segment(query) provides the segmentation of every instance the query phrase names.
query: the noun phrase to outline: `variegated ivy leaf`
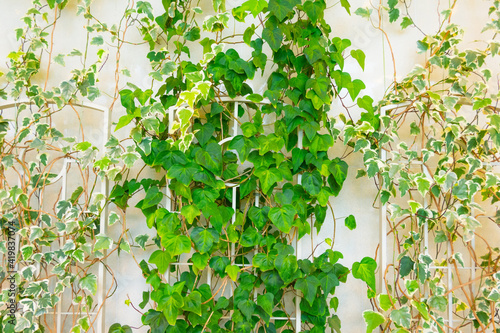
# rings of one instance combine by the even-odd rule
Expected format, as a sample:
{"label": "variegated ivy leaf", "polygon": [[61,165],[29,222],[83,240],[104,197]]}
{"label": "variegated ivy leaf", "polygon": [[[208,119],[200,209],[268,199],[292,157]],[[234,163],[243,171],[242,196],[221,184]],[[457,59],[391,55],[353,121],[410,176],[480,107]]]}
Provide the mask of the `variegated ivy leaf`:
{"label": "variegated ivy leaf", "polygon": [[147,241],[148,241],[150,236],[146,234],[144,234],[136,236],[135,240],[144,251],[145,249],[145,245]]}
{"label": "variegated ivy leaf", "polygon": [[23,332],[28,329],[32,327],[33,324],[25,317],[17,317],[15,322],[16,322],[14,329],[15,332]]}
{"label": "variegated ivy leaf", "polygon": [[71,255],[74,259],[83,264],[85,260],[85,255],[84,251],[80,249],[76,249]]}
{"label": "variegated ivy leaf", "polygon": [[96,236],[96,242],[94,246],[94,251],[103,250],[108,250],[112,248],[113,244],[113,240],[109,237],[105,235],[100,234]]}
{"label": "variegated ivy leaf", "polygon": [[115,212],[111,212],[109,215],[108,220],[108,225],[110,226],[120,221],[120,219],[119,215]]}
{"label": "variegated ivy leaf", "polygon": [[89,273],[79,281],[79,284],[81,288],[86,290],[90,292],[91,294],[95,295],[97,291],[97,278],[95,274]]}
{"label": "variegated ivy leaf", "polygon": [[57,217],[60,219],[62,219],[64,214],[71,208],[71,203],[68,201],[62,200],[57,203],[56,210]]}
{"label": "variegated ivy leaf", "polygon": [[119,246],[120,250],[122,250],[128,253],[130,253],[130,249],[131,250],[129,242],[124,238],[122,238],[122,239]]}
{"label": "variegated ivy leaf", "polygon": [[134,164],[139,158],[140,157],[138,153],[134,152],[127,152],[122,155],[122,159],[127,168],[132,168],[132,167]]}
{"label": "variegated ivy leaf", "polygon": [[32,245],[25,245],[21,247],[21,252],[23,259],[24,260],[26,261],[30,259],[33,254],[34,250],[34,246]]}
{"label": "variegated ivy leaf", "polygon": [[78,320],[78,324],[83,328],[84,332],[88,331],[90,327],[90,318],[88,316],[84,316],[86,317],[83,317]]}
{"label": "variegated ivy leaf", "polygon": [[30,280],[32,279],[36,271],[36,267],[33,265],[29,265],[31,266],[27,266],[20,270],[21,274],[25,279]]}
{"label": "variegated ivy leaf", "polygon": [[62,251],[66,253],[66,252],[74,250],[76,247],[75,243],[70,238],[64,245],[62,249]]}
{"label": "variegated ivy leaf", "polygon": [[457,252],[453,254],[453,259],[454,259],[462,266],[460,267],[464,267],[465,264],[464,263],[463,257],[461,253],[459,252]]}
{"label": "variegated ivy leaf", "polygon": [[408,329],[410,328],[412,316],[411,315],[408,306],[405,306],[401,308],[396,310],[392,310],[390,316],[391,320],[393,320],[398,325]]}

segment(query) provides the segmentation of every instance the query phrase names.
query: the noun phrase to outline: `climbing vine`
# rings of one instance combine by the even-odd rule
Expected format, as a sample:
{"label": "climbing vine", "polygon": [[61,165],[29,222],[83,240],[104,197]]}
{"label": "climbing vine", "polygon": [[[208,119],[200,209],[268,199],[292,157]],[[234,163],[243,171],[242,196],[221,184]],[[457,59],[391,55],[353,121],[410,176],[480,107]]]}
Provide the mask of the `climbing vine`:
{"label": "climbing vine", "polygon": [[[83,49],[74,49],[67,53],[58,53],[54,40],[57,24],[70,1],[50,0],[45,2],[34,0],[22,20],[23,26],[15,30],[15,39],[20,47],[8,54],[8,69],[2,76],[1,97],[11,101],[2,105],[0,113],[0,213],[2,266],[0,270],[2,285],[0,320],[0,332],[83,332],[95,327],[97,318],[102,312],[104,300],[111,295],[116,287],[113,271],[105,260],[115,252],[130,252],[130,245],[125,236],[125,223],[117,238],[113,239],[107,234],[104,225],[111,227],[121,223],[118,212],[109,212],[106,191],[106,177],[114,179],[117,173],[124,172],[127,165],[126,151],[113,136],[107,143],[106,133],[110,128],[96,129],[88,126],[89,112],[106,124],[107,108],[91,104],[102,96],[99,84],[99,73],[105,66],[110,53],[102,47],[106,40],[116,52],[118,65],[122,38],[134,14],[129,12],[122,23],[109,29],[91,14],[90,1],[78,2],[76,15],[88,23],[86,42]],[[112,279],[109,287],[96,278],[101,271]],[[100,32],[112,30],[112,40],[104,39]],[[73,63],[75,58],[80,65],[66,69],[66,62]],[[108,94],[118,96],[118,88]]]}
{"label": "climbing vine", "polygon": [[[500,285],[499,262],[500,256],[497,239],[488,235],[498,227],[498,208],[494,204],[499,201],[498,154],[499,142],[498,75],[490,66],[499,52],[498,43],[495,39],[500,29],[499,1],[492,1],[481,37],[483,42],[474,49],[466,48],[463,42],[464,31],[451,20],[457,1],[453,1],[441,14],[439,29],[436,33],[427,35],[417,42],[418,51],[426,55],[425,63],[417,66],[405,77],[394,84],[378,105],[382,128],[368,135],[355,129],[346,130],[355,150],[363,154],[366,170],[359,174],[377,178],[380,204],[387,208],[387,237],[395,251],[386,260],[390,263],[382,268],[381,290],[373,301],[374,309],[363,313],[369,333],[380,325],[382,331],[413,332],[440,332],[474,330],[480,332],[499,331],[498,296]],[[378,8],[379,13],[387,10],[390,22],[400,22],[402,29],[412,26],[422,32],[427,29],[415,25],[408,13],[408,3],[388,0],[388,8]],[[373,19],[370,9],[359,9],[358,14]],[[479,232],[481,226],[487,233]]]}
{"label": "climbing vine", "polygon": [[[0,97],[9,101],[0,106],[0,251],[2,255],[0,309],[0,332],[84,332],[99,330],[121,333],[143,328],[149,332],[342,332],[339,311],[343,304],[336,291],[351,277],[362,281],[372,308],[358,314],[366,322],[366,331],[402,332],[499,331],[500,255],[494,236],[498,226],[500,120],[498,110],[499,1],[490,0],[478,44],[464,43],[470,39],[453,18],[460,2],[438,3],[438,30],[430,33],[411,16],[411,1],[388,0],[355,10],[347,0],[332,3],[321,0],[250,0],[231,5],[223,0],[124,1],[112,22],[107,22],[93,1],[33,0],[14,35],[18,48],[8,54],[8,67],[0,76]],[[330,202],[341,193],[348,176],[372,178],[378,191],[375,207],[381,209],[383,240],[373,257],[357,258],[353,264],[343,259],[348,249],[339,248],[335,233],[339,222],[354,234],[361,225],[354,215],[338,216]],[[365,84],[348,73],[354,68],[370,67],[370,57],[332,30],[326,13],[333,10],[346,15],[354,13],[369,20],[383,36],[393,62],[393,83],[377,103],[363,92]],[[117,255],[137,265],[147,285],[140,303],[133,299],[114,306],[132,307],[143,322],[140,328],[123,321],[104,328],[102,315],[119,283],[110,260]],[[396,73],[396,47],[386,30],[388,24],[423,34],[415,47],[426,59],[407,74]],[[69,51],[55,42],[62,20],[70,16],[84,27],[85,43]],[[130,47],[150,64],[148,79],[138,83],[134,71],[126,68],[123,59]],[[126,221],[136,207],[145,218],[130,225]],[[361,160],[363,167],[357,170],[347,164],[347,157]],[[333,224],[333,234],[325,237],[325,224]],[[114,78],[110,84],[101,82],[104,73]],[[148,233],[136,232],[144,226]]]}
{"label": "climbing vine", "polygon": [[[111,192],[112,201],[124,209],[130,193],[143,188],[145,196],[136,206],[144,213],[148,227],[156,229],[157,235],[153,240],[158,248],[140,266],[151,290],[145,292],[140,309],[153,302],[153,307],[143,314],[142,321],[154,331],[276,331],[291,332],[298,321],[306,332],[323,332],[328,324],[339,332],[341,319],[333,313],[339,305],[334,289],[346,281],[351,269],[341,264],[342,253],[334,250],[334,239],[328,241],[331,248],[322,253],[315,250],[308,256],[298,257],[294,248],[295,240],[319,232],[326,218],[330,197],[338,195],[347,177],[348,167],[342,156],[331,158],[327,153],[340,135],[327,113],[334,98],[355,100],[365,85],[344,71],[345,57],[350,54],[363,68],[365,56],[361,50],[349,50],[350,40],[330,37],[331,29],[324,19],[325,2],[319,1],[257,1],[249,0],[227,12],[221,2],[214,2],[214,14],[205,18],[202,24],[195,18],[202,10],[184,1],[164,2],[165,13],[158,16],[143,2],[145,26],[162,31],[155,41],[146,29],[143,37],[151,44],[150,60],[153,70],[151,76],[162,83],[156,90],[126,89],[120,92],[122,104],[128,113],[119,119],[118,128],[133,123],[132,135],[142,160],[161,175],[161,179],[128,180]],[[376,261],[367,257],[353,267],[353,276],[365,281],[374,293]],[[262,93],[252,90],[251,83],[257,74],[266,78],[268,88]],[[230,18],[247,27],[243,34],[230,34],[228,24]],[[192,42],[203,45],[202,61],[191,61]],[[351,215],[345,222],[355,228],[355,218]],[[370,98],[363,98],[360,103],[371,106]],[[118,324],[113,328],[117,332],[125,329]]]}

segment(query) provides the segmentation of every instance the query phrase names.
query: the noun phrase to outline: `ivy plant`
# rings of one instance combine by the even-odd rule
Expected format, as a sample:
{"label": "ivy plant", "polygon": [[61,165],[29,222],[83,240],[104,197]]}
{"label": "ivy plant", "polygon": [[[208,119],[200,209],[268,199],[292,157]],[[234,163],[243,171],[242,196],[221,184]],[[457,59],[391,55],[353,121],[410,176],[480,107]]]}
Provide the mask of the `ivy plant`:
{"label": "ivy plant", "polygon": [[[0,112],[0,216],[2,265],[0,271],[2,290],[0,297],[0,332],[40,332],[55,331],[57,313],[61,314],[62,331],[83,332],[93,327],[104,302],[113,289],[103,290],[98,296],[98,271],[112,272],[105,259],[117,252],[130,252],[130,244],[126,238],[125,227],[115,240],[101,230],[103,223],[120,225],[123,221],[117,213],[107,211],[109,200],[101,185],[107,177],[115,178],[116,173],[125,169],[127,151],[123,151],[115,137],[101,143],[88,136],[89,128],[83,128],[86,105],[101,96],[98,80],[99,71],[105,66],[107,58],[103,48],[102,26],[90,12],[90,1],[78,2],[75,14],[88,20],[86,47],[84,51],[75,49],[67,54],[54,54],[54,35],[62,12],[67,10],[68,0],[54,0],[42,1],[34,0],[22,18],[23,26],[15,30],[15,39],[20,47],[8,54],[8,69],[2,76],[1,98],[11,100]],[[111,43],[115,42],[119,51],[123,27],[116,27]],[[65,60],[81,58],[82,67],[65,68]],[[62,123],[63,118],[71,119],[75,126],[69,129]],[[52,80],[54,68],[59,72],[62,81]]]}
{"label": "ivy plant", "polygon": [[[499,245],[491,242],[492,238],[478,231],[480,227],[490,228],[498,225],[498,210],[493,207],[499,199],[498,184],[499,119],[497,72],[489,64],[497,58],[499,51],[496,39],[500,26],[499,2],[494,0],[484,17],[486,23],[480,39],[487,41],[472,50],[462,41],[465,32],[452,20],[456,2],[442,12],[439,31],[418,41],[416,47],[419,52],[427,55],[425,63],[417,66],[401,80],[396,82],[376,107],[382,123],[380,129],[368,133],[350,124],[345,131],[352,147],[364,155],[365,167],[358,175],[377,178],[380,204],[388,206],[388,237],[394,243],[394,254],[388,257],[389,266],[382,268],[382,290],[373,301],[374,308],[363,313],[369,333],[380,327],[385,331],[400,332],[438,332],[475,330],[480,332],[499,331],[498,303],[499,277]],[[406,2],[388,1],[385,8],[379,8],[379,12],[387,11],[391,23],[400,20],[403,29],[413,26],[421,31],[426,30],[413,24]],[[359,9],[358,13],[371,19],[369,10]]]}
{"label": "ivy plant", "polygon": [[[356,100],[366,85],[343,70],[348,54],[363,67],[365,56],[361,50],[349,50],[350,40],[330,36],[331,29],[324,19],[326,4],[322,1],[249,1],[227,11],[222,1],[213,1],[213,13],[200,22],[201,9],[183,1],[163,1],[165,13],[156,14],[145,2],[137,3],[144,10],[144,39],[150,43],[151,78],[160,82],[157,89],[125,89],[120,91],[121,102],[128,112],[119,119],[117,129],[132,124],[131,134],[143,162],[159,173],[159,179],[129,179],[115,186],[111,194],[112,201],[124,210],[131,193],[138,189],[144,190],[144,198],[136,206],[144,213],[148,227],[156,229],[156,237],[152,239],[157,249],[139,265],[151,290],[144,292],[142,323],[153,332],[167,331],[198,332],[207,330],[219,332],[281,331],[292,332],[300,310],[300,322],[305,332],[324,332],[327,325],[340,332],[340,319],[335,313],[339,305],[335,292],[340,283],[345,283],[352,269],[341,264],[342,253],[334,250],[334,240],[328,239],[330,248],[320,254],[316,249],[308,257],[298,258],[294,248],[295,240],[320,231],[328,212],[330,198],[339,195],[347,176],[348,166],[343,156],[330,157],[328,151],[338,139],[340,132],[327,114],[334,99]],[[376,261],[367,257],[352,266],[353,276],[366,282],[371,294],[375,292]],[[267,79],[266,91],[259,93],[250,86],[257,74]],[[232,34],[227,30],[230,19],[247,28],[242,35]],[[200,44],[204,53],[198,62],[192,59],[192,44]],[[371,98],[365,97],[358,102],[371,111]],[[355,226],[355,218],[351,215],[345,222],[352,230]],[[150,30],[161,31],[154,40]],[[111,331],[118,332],[123,328],[118,324]],[[365,117],[376,120],[368,111]]]}
{"label": "ivy plant", "polygon": [[[480,228],[490,231],[498,225],[500,119],[498,109],[498,71],[494,67],[499,51],[499,1],[490,0],[480,44],[463,43],[465,33],[452,16],[460,2],[454,0],[440,13],[438,32],[428,33],[413,20],[410,1],[387,0],[370,7],[353,10],[348,0],[328,4],[323,0],[247,0],[227,9],[224,0],[206,2],[185,0],[125,1],[114,22],[105,22],[90,1],[33,0],[15,33],[19,48],[9,53],[0,96],[14,102],[0,111],[0,216],[2,265],[0,272],[1,285],[14,285],[16,290],[1,289],[0,332],[44,332],[56,330],[54,316],[63,311],[63,330],[74,332],[92,331],[117,283],[107,258],[116,254],[148,257],[136,263],[148,286],[139,305],[128,299],[149,332],[341,332],[340,301],[335,290],[351,276],[362,281],[372,307],[357,316],[365,319],[366,331],[394,332],[499,331],[498,305],[500,288],[499,249]],[[381,30],[391,53],[395,54],[382,20],[424,33],[415,48],[427,58],[399,80],[394,68],[394,81],[380,102],[362,94],[366,84],[350,75],[346,68],[370,66],[369,57],[333,32],[324,13],[329,6],[344,14],[353,11]],[[356,176],[374,179],[380,208],[387,212],[387,241],[394,250],[389,256],[384,250],[347,265],[333,235],[322,242],[325,223],[341,223],[356,233],[356,216],[337,217],[330,201],[341,194],[348,176],[355,173],[345,160],[350,154],[364,163]],[[105,100],[107,109],[122,112],[113,126],[113,135],[98,142],[86,134],[81,107]],[[62,13],[85,19],[85,48],[56,55],[57,31]],[[122,64],[123,45],[135,47],[152,65],[147,84],[135,82]],[[133,201],[150,233],[139,235],[126,221]],[[110,67],[115,76],[111,89],[99,82],[102,69]],[[59,121],[76,116],[75,134],[68,135]],[[116,323],[107,328],[112,333],[133,331],[129,323]],[[139,29],[140,41],[129,38],[128,31]],[[62,309],[62,298],[71,294],[71,306]],[[105,291],[103,277],[111,277],[111,288]],[[13,319],[7,307],[14,302],[17,308]],[[311,251],[299,253],[310,237]]]}

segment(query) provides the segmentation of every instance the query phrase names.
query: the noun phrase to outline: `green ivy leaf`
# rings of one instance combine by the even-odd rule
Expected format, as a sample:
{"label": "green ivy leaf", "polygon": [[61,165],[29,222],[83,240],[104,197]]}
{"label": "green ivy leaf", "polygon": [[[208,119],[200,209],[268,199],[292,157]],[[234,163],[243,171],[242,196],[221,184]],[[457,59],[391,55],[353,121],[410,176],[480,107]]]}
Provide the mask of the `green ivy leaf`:
{"label": "green ivy leaf", "polygon": [[308,121],[310,122],[305,122],[305,123],[301,125],[301,129],[305,131],[304,132],[309,140],[310,141],[312,141],[316,135],[320,130],[320,125],[315,121]]}
{"label": "green ivy leaf", "polygon": [[348,170],[348,165],[345,161],[338,159],[340,158],[334,158],[329,166],[329,170],[333,177],[334,182],[333,186],[331,186],[333,192],[335,196],[337,196],[342,188],[344,183],[347,178]]}
{"label": "green ivy leaf", "polygon": [[320,151],[326,151],[331,147],[333,146],[333,139],[331,135],[327,134],[317,134],[312,141],[308,140],[307,136],[304,137],[304,147],[309,147],[310,152],[316,157],[317,157],[317,153]]}
{"label": "green ivy leaf", "polygon": [[346,87],[352,100],[354,101],[359,94],[361,90],[366,88],[365,83],[358,79],[356,79],[351,82],[347,83]]}
{"label": "green ivy leaf", "polygon": [[183,310],[192,312],[200,316],[202,315],[202,296],[199,292],[195,290],[185,297],[184,300]]}
{"label": "green ivy leaf", "polygon": [[267,136],[260,136],[258,137],[259,147],[259,155],[263,155],[269,151],[279,152],[283,147],[285,143],[284,139],[283,138],[276,135],[276,134],[272,133]]}
{"label": "green ivy leaf", "polygon": [[306,299],[310,306],[313,306],[313,303],[316,297],[317,289],[320,285],[320,281],[314,276],[309,276],[306,278],[302,278],[297,280],[295,284],[295,289],[302,291],[304,298]]}
{"label": "green ivy leaf", "polygon": [[230,263],[230,258],[226,257],[215,256],[210,259],[209,266],[213,269],[215,273],[222,277],[227,273],[225,273],[225,269]]}
{"label": "green ivy leaf", "polygon": [[373,100],[370,96],[364,95],[366,96],[360,97],[358,98],[356,102],[359,107],[364,109],[369,112],[367,113],[373,114]]}
{"label": "green ivy leaf", "polygon": [[273,51],[277,51],[281,46],[281,45],[283,38],[283,33],[279,27],[275,27],[271,29],[266,27],[263,31],[262,33],[262,37],[269,45]]}
{"label": "green ivy leaf", "polygon": [[267,194],[272,187],[278,182],[282,181],[283,178],[281,173],[279,169],[273,168],[268,168],[264,166],[263,166],[254,171],[254,174],[258,177],[260,181],[260,185],[263,191],[263,192]]}
{"label": "green ivy leaf", "polygon": [[349,215],[345,220],[345,226],[350,230],[354,230],[356,227],[356,221],[354,216],[353,215]]}
{"label": "green ivy leaf", "polygon": [[154,264],[158,267],[158,271],[160,274],[164,274],[168,268],[171,262],[175,261],[174,260],[170,254],[168,252],[160,250],[156,250],[156,251],[152,253],[148,261],[150,263]]}
{"label": "green ivy leaf", "polygon": [[369,257],[365,257],[359,262],[355,262],[352,267],[352,271],[353,277],[361,280],[367,283],[367,284],[374,292],[376,289],[375,271],[377,267],[377,264],[375,260]]}
{"label": "green ivy leaf", "polygon": [[249,154],[254,147],[255,149],[254,141],[241,135],[238,135],[233,138],[229,144],[228,148],[231,149],[235,149],[238,153],[241,164],[242,163],[246,160],[247,160]]}
{"label": "green ivy leaf", "polygon": [[196,247],[201,254],[208,253],[214,244],[219,242],[219,233],[212,228],[205,229],[200,227],[195,227],[191,233],[191,238],[196,246]]}
{"label": "green ivy leaf", "polygon": [[145,209],[155,206],[159,203],[160,203],[163,198],[163,194],[156,186],[152,186],[147,190],[145,198],[141,201],[141,205],[140,208],[144,210]]}
{"label": "green ivy leaf", "polygon": [[275,207],[271,208],[268,215],[271,221],[281,232],[289,234],[291,228],[297,212],[294,206],[288,204],[281,207]]}
{"label": "green ivy leaf", "polygon": [[282,278],[285,283],[289,283],[295,279],[298,268],[297,258],[293,255],[285,255],[281,254],[276,257],[275,262],[275,266],[278,272],[280,277]]}
{"label": "green ivy leaf", "polygon": [[249,10],[255,18],[259,14],[263,12],[267,7],[268,6],[267,1],[263,0],[249,0],[245,2],[244,2],[242,6],[246,9],[244,10]]}
{"label": "green ivy leaf", "polygon": [[276,270],[271,270],[262,273],[262,280],[264,283],[267,291],[271,293],[276,294],[280,289],[283,285],[284,283],[280,276]]}
{"label": "green ivy leaf", "polygon": [[166,61],[162,66],[160,73],[163,75],[169,75],[174,72],[177,68],[177,63],[173,61]]}
{"label": "green ivy leaf", "polygon": [[321,273],[319,276],[322,289],[322,290],[325,295],[332,294],[334,293],[334,288],[338,286],[339,286],[339,281],[337,276],[334,272],[331,272],[327,273]]}
{"label": "green ivy leaf", "polygon": [[313,1],[307,1],[303,4],[303,8],[309,18],[314,25],[318,20],[318,19],[323,17],[323,13],[325,8],[325,4],[321,2]]}
{"label": "green ivy leaf", "polygon": [[255,228],[251,227],[247,227],[243,232],[240,239],[239,244],[244,247],[252,247],[258,244],[260,240],[261,236]]}
{"label": "green ivy leaf", "polygon": [[355,14],[364,18],[369,19],[370,19],[371,14],[373,10],[368,8],[363,8],[359,7],[355,12]]}
{"label": "green ivy leaf", "polygon": [[430,188],[431,183],[429,179],[425,178],[425,176],[420,177],[416,178],[417,188],[421,195],[425,197],[425,196],[428,192]]}
{"label": "green ivy leaf", "polygon": [[256,69],[252,62],[248,62],[240,58],[236,59],[236,60],[229,63],[228,68],[234,70],[236,73],[241,74],[245,74],[249,80],[254,78],[255,71]]}
{"label": "green ivy leaf", "polygon": [[236,282],[238,274],[241,271],[239,266],[234,265],[230,265],[225,268],[225,271],[231,279],[232,281]]}
{"label": "green ivy leaf", "polygon": [[248,210],[248,215],[250,219],[259,230],[263,228],[269,219],[268,216],[270,210],[270,206],[258,207],[253,206]]}
{"label": "green ivy leaf", "polygon": [[176,323],[179,311],[179,310],[184,304],[184,302],[182,296],[176,293],[172,294],[174,295],[169,296],[164,299],[162,297],[163,313],[164,315],[170,325],[174,326]]}
{"label": "green ivy leaf", "polygon": [[400,13],[399,9],[395,8],[393,8],[389,10],[389,22],[395,22],[399,17]]}
{"label": "green ivy leaf", "polygon": [[189,253],[191,250],[191,243],[190,238],[184,235],[174,235],[176,236],[166,238],[162,236],[161,243],[163,247],[173,256],[179,255],[183,253]]}
{"label": "green ivy leaf", "polygon": [[274,269],[274,259],[269,257],[267,254],[262,253],[258,253],[253,257],[252,262],[253,266],[260,268],[260,270],[264,272],[267,271]]}
{"label": "green ivy leaf", "polygon": [[392,297],[386,294],[379,294],[378,297],[380,307],[385,311],[386,311],[393,307],[393,303],[391,301]]}
{"label": "green ivy leaf", "polygon": [[312,173],[308,172],[305,172],[302,177],[301,183],[305,190],[311,195],[315,196],[319,194],[321,190],[323,183],[323,181],[321,175],[318,170],[314,170]]}
{"label": "green ivy leaf", "polygon": [[189,224],[192,224],[195,218],[201,215],[201,213],[199,209],[194,205],[187,205],[182,207],[181,212],[182,216],[184,216]]}
{"label": "green ivy leaf", "polygon": [[222,150],[218,143],[213,142],[208,144],[205,148],[197,151],[195,156],[196,162],[204,167],[216,175],[221,177],[222,171]]}
{"label": "green ivy leaf", "polygon": [[402,21],[400,25],[401,25],[401,29],[406,29],[408,26],[413,25],[413,22],[411,18],[404,16],[406,17],[403,17]]}
{"label": "green ivy leaf", "polygon": [[345,8],[345,9],[348,13],[349,15],[351,14],[350,11],[350,4],[348,0],[340,0],[340,2],[341,6]]}
{"label": "green ivy leaf", "polygon": [[436,309],[441,312],[445,312],[447,308],[448,301],[447,301],[446,297],[442,296],[431,296],[428,301],[429,306],[432,308]]}
{"label": "green ivy leaf", "polygon": [[122,326],[118,323],[114,323],[116,324],[111,325],[109,329],[108,333],[132,333],[132,329],[127,325]]}
{"label": "green ivy leaf", "polygon": [[425,320],[430,320],[429,312],[425,303],[416,301],[417,300],[412,300],[412,304],[419,312]]}
{"label": "green ivy leaf", "polygon": [[245,316],[247,320],[250,320],[255,311],[256,306],[255,302],[249,299],[246,299],[246,300],[239,302],[237,307]]}
{"label": "green ivy leaf", "polygon": [[184,34],[184,38],[189,41],[195,41],[199,39],[200,39],[200,28],[198,27],[194,27],[185,33]]}
{"label": "green ivy leaf", "polygon": [[115,132],[116,131],[128,125],[135,117],[135,115],[125,115],[121,117],[120,118],[115,128]]}
{"label": "green ivy leaf", "polygon": [[179,164],[174,165],[168,169],[167,176],[172,179],[176,179],[185,185],[189,185],[193,178],[194,174],[200,171],[200,167],[194,163],[189,163],[185,165]]}
{"label": "green ivy leaf", "polygon": [[23,259],[24,260],[26,261],[30,259],[32,256],[34,252],[34,246],[32,245],[25,245],[21,247],[21,252]]}
{"label": "green ivy leaf", "polygon": [[252,177],[247,178],[247,180],[243,182],[240,186],[240,199],[242,199],[248,195],[256,190],[257,186],[257,182],[255,176],[250,176]]}
{"label": "green ivy leaf", "polygon": [[[312,44],[304,50],[304,54],[306,58],[311,65],[313,65],[325,56],[325,51],[323,47],[322,47],[318,44]],[[321,96],[319,93],[318,96],[324,101],[325,101]]]}
{"label": "green ivy leaf", "polygon": [[268,293],[263,294],[257,296],[257,305],[261,307],[269,316],[273,315],[272,311],[274,307],[273,301],[274,299],[274,295],[268,292]]}
{"label": "green ivy leaf", "polygon": [[358,49],[359,50],[351,50],[351,52],[350,53],[353,58],[356,59],[361,68],[364,70],[365,66],[365,55],[363,51]]}
{"label": "green ivy leaf", "polygon": [[400,261],[400,268],[399,272],[402,278],[408,275],[414,268],[415,263],[414,262],[411,258],[407,256],[403,256]]}
{"label": "green ivy leaf", "polygon": [[363,312],[363,317],[367,326],[366,333],[370,333],[374,331],[378,326],[382,325],[385,321],[385,317],[381,314],[380,313],[369,310]]}
{"label": "green ivy leaf", "polygon": [[202,270],[208,265],[208,261],[210,257],[211,256],[207,253],[201,254],[197,252],[196,253],[195,252],[191,258],[191,262],[192,260],[193,264],[197,269]]}
{"label": "green ivy leaf", "polygon": [[195,136],[202,147],[204,147],[206,144],[210,139],[215,131],[215,127],[210,123],[207,123],[201,127],[195,134]]}
{"label": "green ivy leaf", "polygon": [[269,11],[273,14],[281,21],[288,16],[289,13],[293,10],[295,6],[301,4],[301,0],[270,0],[269,3],[268,7]]}

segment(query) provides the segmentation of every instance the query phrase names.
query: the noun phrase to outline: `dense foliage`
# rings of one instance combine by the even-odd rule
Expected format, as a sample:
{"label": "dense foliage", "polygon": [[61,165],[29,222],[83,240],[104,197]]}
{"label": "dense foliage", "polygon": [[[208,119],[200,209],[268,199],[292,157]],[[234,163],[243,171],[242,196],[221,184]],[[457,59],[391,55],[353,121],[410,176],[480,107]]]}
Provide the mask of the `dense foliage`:
{"label": "dense foliage", "polygon": [[[348,166],[340,157],[331,158],[327,152],[339,135],[327,113],[331,102],[344,89],[354,101],[365,84],[343,71],[345,54],[350,42],[337,37],[329,38],[331,30],[322,16],[326,5],[321,1],[273,1],[267,2],[250,0],[231,10],[233,19],[249,27],[243,33],[244,47],[223,49],[224,41],[242,39],[237,35],[225,36],[229,14],[220,3],[214,2],[215,15],[205,18],[200,29],[195,16],[199,10],[191,9],[184,1],[164,3],[165,13],[155,17],[148,8],[142,20],[146,26],[159,25],[166,41],[158,51],[149,33],[144,38],[151,42],[150,58],[155,79],[166,82],[156,90],[121,90],[121,101],[128,111],[119,121],[118,128],[135,121],[132,136],[143,161],[165,177],[159,180],[143,179],[140,183],[130,178],[125,184],[116,186],[111,194],[112,201],[124,209],[130,193],[142,187],[146,195],[137,205],[145,215],[148,226],[157,230],[157,236],[154,240],[158,248],[149,259],[150,267],[144,260],[140,265],[152,291],[144,293],[143,308],[151,299],[157,306],[143,314],[142,321],[154,331],[163,331],[169,327],[181,332],[216,331],[249,331],[256,329],[271,331],[284,327],[290,333],[296,323],[292,319],[300,309],[302,326],[310,332],[324,332],[328,321],[339,330],[341,320],[329,310],[338,308],[338,298],[330,299],[341,282],[346,282],[350,269],[339,263],[343,253],[329,249],[324,253],[314,253],[308,258],[298,259],[293,246],[294,240],[321,229],[326,217],[330,197],[338,195],[347,176]],[[375,289],[375,260],[366,258],[357,265],[353,276],[366,280],[371,289]],[[258,95],[249,85],[258,72],[267,78],[267,90]],[[193,49],[188,43],[199,41],[203,46],[203,58],[197,64],[188,58]],[[364,55],[359,49],[350,53],[363,65]],[[176,264],[187,253],[188,271]],[[169,284],[162,278],[165,272],[178,280]],[[302,296],[299,307],[291,306],[295,295]],[[171,207],[163,207],[164,197],[168,198]],[[175,108],[176,119],[168,118]],[[252,55],[241,59],[239,53]],[[201,31],[209,35],[201,40]],[[167,194],[160,188],[168,185]]]}
{"label": "dense foliage", "polygon": [[[465,49],[462,29],[451,21],[457,0],[440,14],[439,31],[425,36],[416,46],[427,59],[401,80],[396,79],[380,102],[362,94],[365,84],[348,73],[346,68],[369,66],[369,57],[333,32],[324,15],[328,5],[324,0],[249,0],[227,9],[224,0],[207,3],[186,0],[128,1],[116,24],[107,24],[94,15],[92,1],[34,0],[15,36],[21,48],[10,53],[1,96],[14,102],[0,110],[0,196],[3,257],[0,332],[50,332],[71,327],[71,332],[85,332],[96,328],[105,302],[119,283],[107,259],[116,252],[134,259],[148,286],[139,305],[129,300],[149,332],[294,332],[299,328],[305,332],[341,332],[341,320],[336,311],[343,305],[335,292],[350,276],[362,280],[373,307],[358,315],[366,321],[367,331],[422,332],[460,331],[472,327],[481,332],[500,331],[498,308],[500,297],[499,249],[477,231],[477,227],[495,228],[499,218],[494,206],[500,193],[497,167],[500,132],[496,62],[500,44],[495,39],[500,29],[499,1],[492,1],[478,50]],[[345,161],[348,155],[358,155],[364,166],[356,175],[375,180],[388,243],[377,251],[377,257],[360,258],[351,265],[341,260],[348,249],[339,248],[333,236],[314,244],[324,223],[342,222],[355,234],[357,225],[354,215],[336,219],[331,198],[340,195],[348,174],[356,173]],[[394,51],[382,23],[384,16],[404,29],[426,30],[414,24],[407,1],[388,0],[375,6],[354,11],[384,33],[394,59]],[[73,8],[85,24],[86,45],[67,54],[55,54],[53,40],[57,22]],[[134,81],[120,63],[124,46],[140,48],[151,67],[149,89]],[[132,205],[141,210],[150,234],[139,234],[126,221]],[[113,91],[100,91],[99,76],[104,67],[115,73]],[[102,133],[91,133],[84,113],[93,111],[104,124]],[[67,79],[54,83],[48,74],[66,64]],[[120,105],[123,111],[109,135],[109,112]],[[110,333],[131,332],[130,323],[116,323],[109,328]],[[100,99],[107,93],[110,107],[102,108],[88,103]],[[341,0],[334,9],[351,14],[349,1]],[[137,28],[143,41],[129,41],[127,31]],[[312,238],[310,253],[300,253],[305,236]],[[8,306],[15,302],[19,307],[14,321]],[[342,155],[332,155],[333,146],[342,147]],[[147,260],[136,260],[137,252],[147,253]],[[335,101],[341,110],[330,110]]]}
{"label": "dense foliage", "polygon": [[[500,283],[498,239],[476,232],[480,226],[495,231],[499,224],[498,211],[493,205],[499,201],[498,153],[500,146],[499,110],[498,67],[499,43],[495,40],[500,28],[500,2],[494,1],[488,11],[489,20],[482,30],[482,40],[477,49],[464,49],[464,31],[450,20],[456,0],[450,9],[443,11],[439,31],[420,40],[417,45],[419,52],[427,54],[425,63],[417,66],[400,82],[396,82],[379,105],[383,130],[372,133],[349,131],[364,159],[368,177],[378,176],[380,202],[388,208],[387,238],[392,238],[394,253],[383,273],[383,286],[374,303],[377,311],[368,311],[363,314],[370,328],[382,325],[383,330],[445,332],[475,329],[481,332],[499,331],[498,300]],[[388,8],[391,22],[399,20],[399,10],[395,8],[396,0]],[[406,15],[400,19],[403,28],[413,23],[410,16]],[[360,12],[369,14],[369,9]],[[385,152],[378,155],[378,149]]]}

